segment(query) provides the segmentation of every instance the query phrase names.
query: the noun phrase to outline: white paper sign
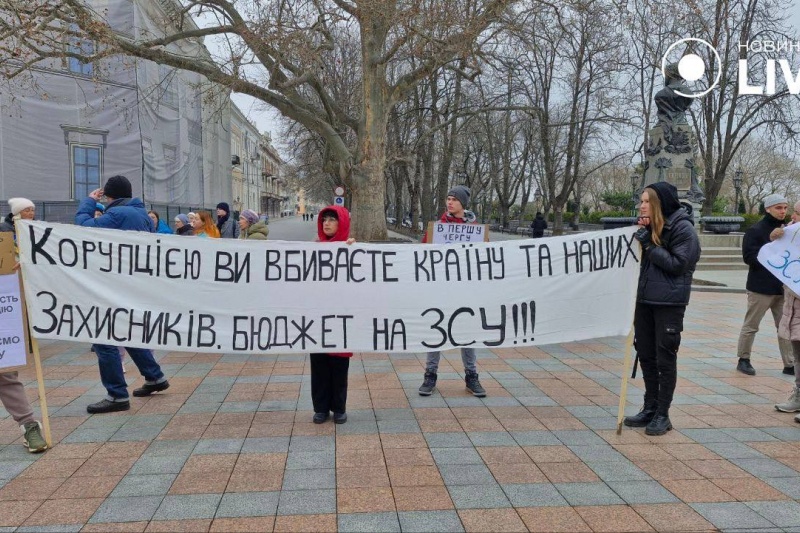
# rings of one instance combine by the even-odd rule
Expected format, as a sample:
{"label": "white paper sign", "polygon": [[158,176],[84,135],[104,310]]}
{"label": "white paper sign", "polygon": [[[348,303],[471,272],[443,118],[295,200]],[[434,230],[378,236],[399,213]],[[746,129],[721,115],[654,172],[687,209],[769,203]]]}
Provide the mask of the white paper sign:
{"label": "white paper sign", "polygon": [[627,334],[631,328],[639,267],[639,246],[633,238],[635,227],[545,239],[450,245],[347,244],[210,239],[88,228],[34,221],[21,221],[20,258],[24,270],[25,292],[33,334],[39,338],[60,339],[167,350],[216,353],[421,352],[467,346],[478,348],[517,347]]}
{"label": "white paper sign", "polygon": [[796,223],[784,228],[784,235],[780,238],[763,246],[759,251],[758,259],[761,264],[784,284],[788,286],[796,294],[800,294],[800,223]]}
{"label": "white paper sign", "polygon": [[477,224],[467,224],[436,222],[432,222],[433,236],[432,243],[437,244],[472,243],[485,241],[487,229],[485,225]]}
{"label": "white paper sign", "polygon": [[0,275],[0,369],[26,365],[26,347],[23,317],[22,302],[17,273],[7,275]]}

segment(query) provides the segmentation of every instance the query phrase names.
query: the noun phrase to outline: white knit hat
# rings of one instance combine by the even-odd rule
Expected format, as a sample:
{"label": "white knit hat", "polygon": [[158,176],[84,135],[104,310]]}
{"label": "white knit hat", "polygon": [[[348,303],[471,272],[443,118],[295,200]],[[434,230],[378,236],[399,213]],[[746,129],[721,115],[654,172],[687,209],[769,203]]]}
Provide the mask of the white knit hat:
{"label": "white knit hat", "polygon": [[35,207],[34,203],[30,200],[25,198],[10,198],[8,201],[9,207],[10,205],[12,215],[16,216],[22,211],[28,208]]}
{"label": "white knit hat", "polygon": [[788,200],[783,196],[779,194],[775,193],[768,196],[763,201],[765,209],[773,206],[779,204],[784,203],[788,204]]}

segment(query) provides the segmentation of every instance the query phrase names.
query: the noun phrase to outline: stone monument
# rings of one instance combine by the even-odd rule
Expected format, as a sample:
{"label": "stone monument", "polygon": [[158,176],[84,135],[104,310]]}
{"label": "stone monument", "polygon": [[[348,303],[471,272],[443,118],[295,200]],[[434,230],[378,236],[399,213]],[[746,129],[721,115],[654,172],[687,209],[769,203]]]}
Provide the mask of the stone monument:
{"label": "stone monument", "polygon": [[645,149],[646,158],[642,180],[638,192],[651,183],[666,181],[676,186],[681,202],[691,204],[696,225],[699,217],[704,195],[699,185],[695,156],[697,149],[696,138],[686,118],[686,112],[693,100],[678,93],[691,94],[691,90],[686,87],[675,63],[666,67],[665,87],[657,92],[654,98],[657,109],[657,124],[649,131],[647,147]]}

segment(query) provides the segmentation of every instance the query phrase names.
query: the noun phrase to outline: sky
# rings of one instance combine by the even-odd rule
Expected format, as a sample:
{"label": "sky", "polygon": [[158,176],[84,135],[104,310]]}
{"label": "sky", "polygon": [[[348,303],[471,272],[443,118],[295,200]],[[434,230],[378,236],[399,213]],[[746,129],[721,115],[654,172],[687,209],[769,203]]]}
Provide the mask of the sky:
{"label": "sky", "polygon": [[[280,151],[281,155],[285,158],[287,154],[281,142],[281,130],[279,120],[280,115],[277,111],[258,100],[246,95],[233,93],[232,98],[233,102],[238,106],[245,116],[255,123],[260,132],[270,132],[273,140],[273,145]],[[800,34],[800,0],[799,0],[790,7],[790,16],[789,20],[796,30],[796,34]]]}

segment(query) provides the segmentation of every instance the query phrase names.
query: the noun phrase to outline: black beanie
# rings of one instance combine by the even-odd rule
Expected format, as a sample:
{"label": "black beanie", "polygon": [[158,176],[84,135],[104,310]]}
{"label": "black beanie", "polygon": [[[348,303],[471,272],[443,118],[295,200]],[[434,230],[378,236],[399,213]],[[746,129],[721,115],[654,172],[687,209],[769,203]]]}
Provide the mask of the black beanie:
{"label": "black beanie", "polygon": [[655,190],[661,204],[661,209],[664,216],[666,219],[682,207],[679,201],[677,188],[673,185],[667,182],[654,182],[646,187]]}
{"label": "black beanie", "polygon": [[225,212],[229,214],[230,212],[229,204],[225,202],[221,202],[217,204],[216,208],[224,210]]}
{"label": "black beanie", "polygon": [[104,195],[113,199],[132,198],[132,186],[129,180],[125,176],[117,175],[108,179],[103,189]]}

